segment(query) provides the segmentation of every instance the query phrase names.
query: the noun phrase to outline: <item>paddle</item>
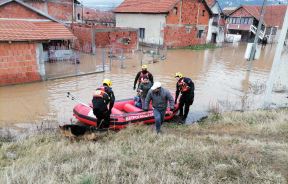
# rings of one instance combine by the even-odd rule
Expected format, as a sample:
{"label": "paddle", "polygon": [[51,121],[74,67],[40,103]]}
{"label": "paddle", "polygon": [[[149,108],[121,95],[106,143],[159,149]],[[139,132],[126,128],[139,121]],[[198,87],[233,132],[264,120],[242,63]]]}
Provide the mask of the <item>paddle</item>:
{"label": "paddle", "polygon": [[77,97],[73,95],[69,92],[67,92],[67,98],[71,98],[70,99],[79,103],[87,107],[93,108],[93,107],[83,102]]}

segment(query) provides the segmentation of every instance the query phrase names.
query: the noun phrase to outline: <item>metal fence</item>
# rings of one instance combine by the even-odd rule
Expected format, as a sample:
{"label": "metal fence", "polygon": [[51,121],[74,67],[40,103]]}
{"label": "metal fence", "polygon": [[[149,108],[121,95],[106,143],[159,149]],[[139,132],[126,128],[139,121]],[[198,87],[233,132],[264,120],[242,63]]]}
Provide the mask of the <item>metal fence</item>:
{"label": "metal fence", "polygon": [[143,52],[139,54],[141,54],[140,64],[155,63],[160,61],[164,61],[167,57],[167,48],[166,46],[162,46],[156,45],[157,46],[143,47],[141,48],[141,52]]}
{"label": "metal fence", "polygon": [[67,50],[59,48],[49,49],[49,51],[44,52],[43,56],[45,63],[45,69],[46,79],[54,79],[68,77],[84,75],[94,73],[104,72],[107,68],[106,64],[107,56],[107,49],[101,48],[96,49],[96,54],[89,54],[83,53],[79,51],[73,50]]}

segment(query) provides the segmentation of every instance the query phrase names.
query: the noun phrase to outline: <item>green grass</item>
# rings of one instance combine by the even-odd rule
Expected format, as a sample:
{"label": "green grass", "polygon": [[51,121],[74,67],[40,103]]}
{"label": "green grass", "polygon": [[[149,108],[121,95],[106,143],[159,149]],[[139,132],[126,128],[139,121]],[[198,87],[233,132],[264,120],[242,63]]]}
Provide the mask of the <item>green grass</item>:
{"label": "green grass", "polygon": [[183,47],[176,48],[176,49],[180,49],[195,50],[199,50],[214,49],[219,47],[214,44],[202,44],[200,45],[195,45]]}
{"label": "green grass", "polygon": [[225,113],[221,115],[221,118],[210,116],[201,123],[192,125],[179,125],[168,123],[163,127],[163,134],[157,135],[151,126],[132,126],[118,132],[110,132],[103,138],[95,142],[82,141],[78,142],[71,142],[62,136],[56,131],[52,133],[44,133],[14,142],[1,140],[0,157],[0,183],[102,183],[260,183],[287,183],[288,175],[288,109],[281,110]]}

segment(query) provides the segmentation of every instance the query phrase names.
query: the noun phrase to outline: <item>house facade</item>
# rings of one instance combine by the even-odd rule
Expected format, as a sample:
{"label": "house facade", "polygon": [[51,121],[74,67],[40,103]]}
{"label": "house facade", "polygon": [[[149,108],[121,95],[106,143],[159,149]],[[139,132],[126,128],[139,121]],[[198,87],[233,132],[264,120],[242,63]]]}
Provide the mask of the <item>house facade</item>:
{"label": "house facade", "polygon": [[55,19],[35,9],[31,6],[21,1],[15,0],[10,0],[8,1],[0,1],[0,86],[10,84],[14,84],[37,81],[41,80],[45,78],[45,64],[44,66],[45,59],[44,55],[49,55],[49,51],[54,50],[55,47],[65,48],[65,50],[69,50],[71,41],[75,38],[71,32],[63,25],[61,24]]}
{"label": "house facade", "polygon": [[169,47],[181,47],[199,44],[205,44],[208,31],[209,18],[213,15],[205,1],[191,0],[165,0],[161,1],[145,0],[126,0],[114,10],[116,19],[116,27],[127,27],[139,29],[139,41],[148,44],[165,45]]}
{"label": "house facade", "polygon": [[210,43],[220,43],[224,42],[225,22],[225,20],[224,15],[221,8],[217,0],[206,0],[207,4],[211,10],[212,14],[213,14],[209,21],[208,31],[207,36],[207,42]]}
{"label": "house facade", "polygon": [[[260,18],[261,6],[241,6],[229,14],[226,24],[227,31],[226,40],[228,41],[235,40],[234,37],[238,37],[238,41],[252,41],[255,37]],[[265,37],[267,38],[268,42],[272,42],[276,41],[280,33],[282,26],[287,6],[288,5],[270,5],[265,7],[265,12],[259,38],[262,39]]]}

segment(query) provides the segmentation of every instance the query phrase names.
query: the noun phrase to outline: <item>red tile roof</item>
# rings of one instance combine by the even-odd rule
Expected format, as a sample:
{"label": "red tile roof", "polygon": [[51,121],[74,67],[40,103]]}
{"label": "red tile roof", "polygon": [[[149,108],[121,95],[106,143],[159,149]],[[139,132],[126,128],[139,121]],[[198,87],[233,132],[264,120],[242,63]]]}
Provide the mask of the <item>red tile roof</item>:
{"label": "red tile roof", "polygon": [[113,12],[109,11],[102,11],[91,8],[84,8],[83,14],[84,20],[89,20],[99,22],[115,22],[115,16]]}
{"label": "red tile roof", "polygon": [[175,5],[176,3],[180,1],[181,0],[126,0],[120,4],[114,11],[116,13],[166,13],[170,11]]}
{"label": "red tile roof", "polygon": [[[264,23],[266,26],[271,27],[276,27],[274,26],[282,27],[286,10],[287,9],[287,5],[268,5],[270,6],[265,6]],[[260,19],[261,7],[262,6],[242,6],[233,12],[233,13],[242,8],[244,9],[254,17],[258,20]]]}
{"label": "red tile roof", "polygon": [[73,34],[64,26],[61,24],[54,22],[33,22],[18,20],[0,20],[0,41],[26,41],[47,40],[64,40],[73,39],[75,38]]}

